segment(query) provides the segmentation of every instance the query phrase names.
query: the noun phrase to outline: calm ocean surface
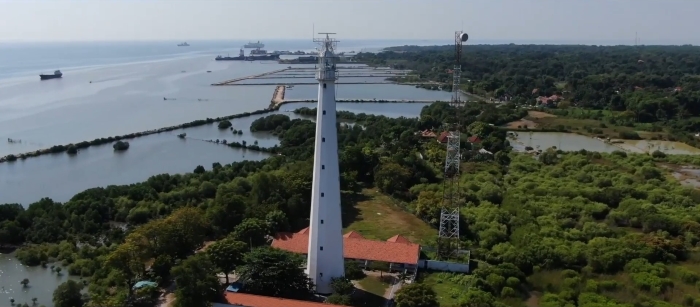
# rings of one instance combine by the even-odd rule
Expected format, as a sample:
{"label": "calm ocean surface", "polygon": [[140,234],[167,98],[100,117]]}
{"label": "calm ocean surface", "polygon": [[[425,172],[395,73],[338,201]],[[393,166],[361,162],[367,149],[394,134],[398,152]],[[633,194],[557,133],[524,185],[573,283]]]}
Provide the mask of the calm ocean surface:
{"label": "calm ocean surface", "polygon": [[[285,67],[273,62],[217,62],[212,58],[218,54],[235,53],[244,42],[190,42],[191,47],[176,47],[177,42],[101,43],[0,44],[0,134],[0,139],[10,138],[23,140],[23,144],[10,144],[0,141],[0,155],[25,152],[51,146],[163,127],[199,119],[262,109],[269,103],[274,86],[232,87],[210,87],[211,83],[273,70]],[[340,50],[378,50],[384,46],[422,43],[410,42],[347,41],[342,43]],[[273,41],[266,44],[266,50],[313,50],[314,43],[306,41]],[[61,69],[64,74],[62,79],[40,81],[37,74]]]}
{"label": "calm ocean surface", "polygon": [[[217,54],[234,53],[245,42],[190,42],[191,47],[178,47],[173,43],[146,43],[52,44],[0,45],[0,59],[15,57],[13,61],[0,61],[0,72],[6,73],[0,79],[0,156],[27,152],[52,146],[170,126],[205,118],[229,115],[258,110],[268,107],[275,86],[230,86],[212,87],[211,83],[287,67],[273,62],[218,62],[213,59]],[[93,187],[140,182],[156,174],[191,172],[198,164],[210,168],[213,162],[230,163],[238,161],[264,159],[268,155],[204,142],[197,139],[257,142],[262,146],[272,146],[278,143],[277,138],[265,133],[250,133],[250,124],[257,116],[233,120],[234,129],[244,130],[243,135],[234,135],[228,130],[222,131],[211,125],[176,131],[130,140],[129,151],[116,153],[109,144],[88,148],[71,157],[64,153],[0,164],[0,203],[19,203],[27,205],[45,196],[64,203],[77,193]],[[338,88],[338,98],[446,100],[450,97],[449,93],[392,84],[367,85],[341,84]],[[338,105],[338,109],[391,116],[417,116],[424,104],[366,104],[349,103]],[[316,85],[295,86],[286,93],[289,99],[314,99],[317,93]],[[286,44],[270,42],[266,50],[312,50],[314,44],[301,41]],[[339,48],[346,51],[377,50],[384,46],[421,43],[411,42],[378,45],[355,43],[350,41]],[[52,71],[60,68],[65,76],[61,79],[40,81],[37,75],[40,71]],[[296,117],[291,111],[302,106],[315,107],[311,102],[284,105],[280,112]],[[310,73],[308,78],[300,78],[293,81],[315,82]],[[175,135],[185,131],[189,139],[181,140]],[[23,140],[21,144],[5,142],[7,138]]]}

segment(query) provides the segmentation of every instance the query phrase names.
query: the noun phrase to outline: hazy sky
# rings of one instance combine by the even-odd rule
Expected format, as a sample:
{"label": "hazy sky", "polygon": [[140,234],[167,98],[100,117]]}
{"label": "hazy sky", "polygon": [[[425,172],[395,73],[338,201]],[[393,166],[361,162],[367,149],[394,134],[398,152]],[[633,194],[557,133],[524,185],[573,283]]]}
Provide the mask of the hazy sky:
{"label": "hazy sky", "polygon": [[696,0],[249,0],[201,0],[195,1],[171,0],[0,0],[0,41],[17,41],[166,40],[176,40],[310,38],[314,22],[316,32],[324,31],[337,32],[340,39],[438,39],[451,38],[453,31],[463,29],[469,33],[472,41],[497,40],[532,41],[617,41],[621,43],[633,43],[635,32],[639,32],[642,42],[700,43],[700,1]]}

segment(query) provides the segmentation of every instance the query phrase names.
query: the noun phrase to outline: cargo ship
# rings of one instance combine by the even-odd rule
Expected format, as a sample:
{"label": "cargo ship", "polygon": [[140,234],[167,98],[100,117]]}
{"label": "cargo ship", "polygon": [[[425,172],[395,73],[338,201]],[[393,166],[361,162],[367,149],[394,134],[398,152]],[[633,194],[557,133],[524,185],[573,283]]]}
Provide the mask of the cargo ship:
{"label": "cargo ship", "polygon": [[178,46],[191,46],[186,42],[184,42],[177,45]]}
{"label": "cargo ship", "polygon": [[251,50],[250,54],[253,55],[263,55],[267,54],[267,51],[263,49],[258,48],[254,50]]}
{"label": "cargo ship", "polygon": [[239,56],[234,57],[226,56],[225,57],[221,56],[220,55],[215,58],[216,61],[253,61],[260,60],[258,61],[269,60],[279,60],[279,56],[278,54],[274,54],[258,55],[245,56],[242,48],[239,53]]}
{"label": "cargo ship", "polygon": [[40,79],[43,80],[53,79],[58,78],[62,78],[62,74],[60,70],[56,70],[53,74],[40,74]]}
{"label": "cargo ship", "polygon": [[250,42],[244,45],[244,48],[264,48],[265,45],[259,41],[256,42],[258,43]]}

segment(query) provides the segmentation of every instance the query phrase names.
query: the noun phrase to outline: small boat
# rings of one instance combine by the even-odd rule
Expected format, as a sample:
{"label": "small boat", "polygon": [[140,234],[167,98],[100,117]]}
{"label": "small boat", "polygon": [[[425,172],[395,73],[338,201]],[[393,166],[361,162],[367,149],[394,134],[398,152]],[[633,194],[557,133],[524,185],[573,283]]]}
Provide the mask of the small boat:
{"label": "small boat", "polygon": [[183,134],[179,134],[178,137],[182,139],[184,139],[186,137],[186,133],[181,133]]}
{"label": "small boat", "polygon": [[43,80],[53,79],[58,78],[62,78],[62,73],[60,70],[56,70],[53,74],[40,74],[40,79]]}
{"label": "small boat", "polygon": [[181,46],[191,46],[186,42],[184,42],[177,45],[178,46],[180,47]]}

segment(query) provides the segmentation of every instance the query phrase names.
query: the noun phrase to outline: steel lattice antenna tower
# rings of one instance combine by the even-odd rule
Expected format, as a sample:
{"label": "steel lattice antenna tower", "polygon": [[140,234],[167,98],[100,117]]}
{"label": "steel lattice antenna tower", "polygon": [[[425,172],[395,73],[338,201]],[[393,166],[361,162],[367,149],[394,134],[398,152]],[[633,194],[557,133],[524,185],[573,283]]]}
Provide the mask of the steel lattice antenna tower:
{"label": "steel lattice antenna tower", "polygon": [[460,31],[455,31],[455,65],[453,69],[453,76],[452,97],[450,105],[456,109],[456,123],[448,123],[448,131],[443,186],[443,200],[440,219],[439,237],[438,244],[438,255],[442,257],[451,253],[459,250],[459,239],[460,199],[459,180],[461,155],[460,144],[460,130],[461,118],[460,110],[463,104],[460,100],[460,95],[461,61],[463,42],[468,41],[468,35]]}

